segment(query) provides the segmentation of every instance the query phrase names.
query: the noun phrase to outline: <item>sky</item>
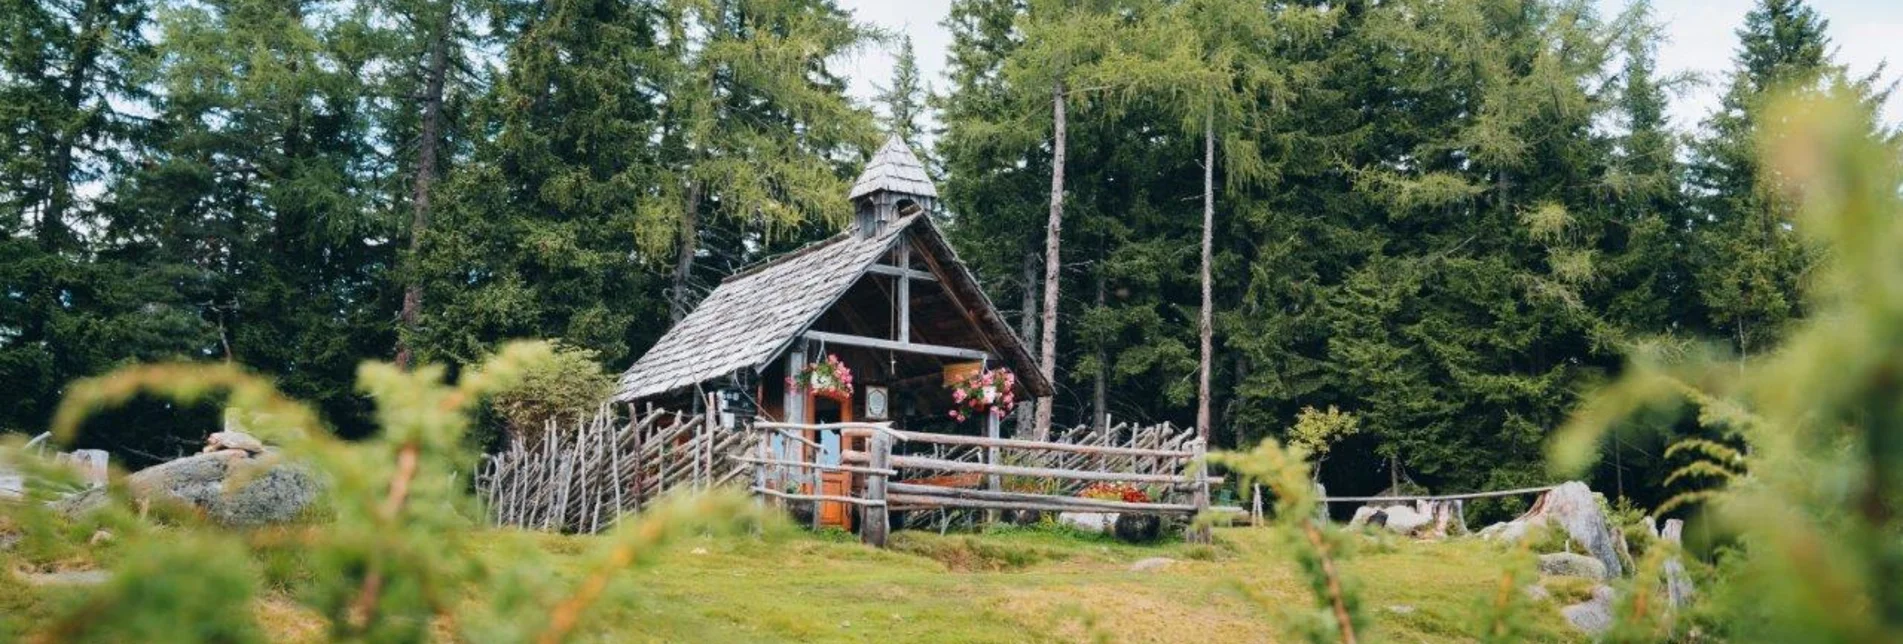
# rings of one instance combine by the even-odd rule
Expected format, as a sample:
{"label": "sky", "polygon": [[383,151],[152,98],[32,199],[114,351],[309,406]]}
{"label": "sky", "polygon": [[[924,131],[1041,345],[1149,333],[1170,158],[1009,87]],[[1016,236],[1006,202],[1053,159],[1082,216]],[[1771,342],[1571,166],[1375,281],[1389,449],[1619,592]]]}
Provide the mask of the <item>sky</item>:
{"label": "sky", "polygon": [[[1693,72],[1706,81],[1674,99],[1670,114],[1676,126],[1689,132],[1717,105],[1736,44],[1735,32],[1756,0],[1653,0],[1654,12],[1664,25],[1668,40],[1659,51],[1659,69],[1664,73]],[[1854,74],[1866,74],[1887,59],[1893,63],[1885,78],[1896,79],[1903,65],[1903,0],[1810,0],[1810,4],[1829,20],[1829,34],[1839,62],[1848,64]],[[919,65],[934,91],[948,87],[942,75],[951,35],[939,24],[949,12],[950,0],[841,0],[859,19],[913,39]],[[871,49],[845,61],[838,71],[850,77],[852,95],[868,101],[890,77],[897,44]],[[1893,98],[1885,112],[1890,123],[1903,123],[1903,97]],[[1607,17],[1624,9],[1630,0],[1593,0]]]}

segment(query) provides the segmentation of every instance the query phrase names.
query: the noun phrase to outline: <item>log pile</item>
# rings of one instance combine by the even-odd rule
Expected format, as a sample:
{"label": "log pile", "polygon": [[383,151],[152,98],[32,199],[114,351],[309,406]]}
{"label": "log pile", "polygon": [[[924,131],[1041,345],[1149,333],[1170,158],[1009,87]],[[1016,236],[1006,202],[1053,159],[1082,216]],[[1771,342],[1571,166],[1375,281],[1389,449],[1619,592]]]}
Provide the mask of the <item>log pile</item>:
{"label": "log pile", "polygon": [[549,422],[542,436],[512,436],[505,450],[485,457],[477,469],[476,486],[494,525],[569,532],[593,533],[611,527],[622,513],[637,511],[649,502],[671,491],[747,483],[754,466],[742,459],[753,451],[758,438],[747,431],[722,427],[717,416],[661,410],[630,410],[624,419],[605,406],[590,414],[577,414],[571,423]]}

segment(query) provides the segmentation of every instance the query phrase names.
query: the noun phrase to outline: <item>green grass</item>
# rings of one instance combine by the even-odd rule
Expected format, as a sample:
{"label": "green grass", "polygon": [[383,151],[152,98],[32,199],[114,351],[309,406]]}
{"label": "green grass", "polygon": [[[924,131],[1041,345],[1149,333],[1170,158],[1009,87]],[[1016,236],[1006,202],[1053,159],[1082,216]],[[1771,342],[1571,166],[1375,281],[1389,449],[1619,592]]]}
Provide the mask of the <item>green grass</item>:
{"label": "green grass", "polygon": [[[1138,642],[1286,640],[1289,610],[1309,611],[1313,601],[1271,532],[1245,528],[1217,529],[1214,547],[1173,542],[1138,547],[1061,530],[1018,528],[973,535],[898,532],[888,550],[870,549],[846,534],[802,532],[774,539],[746,536],[693,538],[671,545],[653,564],[621,573],[578,632],[578,641],[930,641],[995,642],[1108,640]],[[1346,564],[1383,641],[1468,641],[1484,601],[1496,590],[1503,556],[1491,545],[1470,541],[1432,543],[1390,540],[1362,547]],[[535,572],[561,588],[572,584],[593,567],[601,538],[495,530],[474,540],[485,559],[504,564],[516,548],[531,547],[553,554],[553,568]],[[280,589],[258,604],[257,616],[276,638],[287,641],[319,641],[325,629],[320,619],[284,599]],[[0,579],[0,607],[15,615],[43,615],[67,593]],[[1579,639],[1564,628],[1555,604],[1537,606],[1535,640]],[[1131,572],[1131,562],[1165,556],[1177,562],[1157,572]],[[1265,599],[1266,607],[1245,598],[1249,594]]]}
{"label": "green grass", "polygon": [[[876,551],[846,539],[807,535],[776,541],[747,538],[701,539],[678,546],[654,565],[629,572],[596,611],[583,639],[598,641],[932,641],[991,642],[1106,640],[1113,641],[1265,641],[1285,639],[1286,610],[1308,610],[1311,598],[1269,531],[1223,528],[1214,547],[1176,543],[1139,547],[1054,531],[1014,530],[977,535],[895,534],[891,550]],[[1483,603],[1497,588],[1501,557],[1492,546],[1475,542],[1423,543],[1401,542],[1355,558],[1348,564],[1383,641],[1469,641]],[[1536,640],[1578,639],[1565,631],[1554,606],[1540,606]],[[1161,571],[1133,572],[1131,562],[1157,556],[1178,560]],[[579,575],[588,560],[578,557],[560,575]],[[584,537],[537,536],[547,542],[589,541]],[[1242,589],[1269,600],[1269,607],[1250,602]]]}

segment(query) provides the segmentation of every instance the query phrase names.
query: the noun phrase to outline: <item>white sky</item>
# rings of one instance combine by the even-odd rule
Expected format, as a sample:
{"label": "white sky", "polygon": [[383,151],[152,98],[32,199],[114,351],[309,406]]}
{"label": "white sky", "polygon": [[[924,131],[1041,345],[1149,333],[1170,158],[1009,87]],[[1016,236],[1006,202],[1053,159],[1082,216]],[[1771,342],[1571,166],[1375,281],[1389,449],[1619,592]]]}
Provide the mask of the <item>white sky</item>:
{"label": "white sky", "polygon": [[[1666,27],[1668,42],[1660,49],[1660,69],[1667,74],[1688,71],[1702,75],[1706,83],[1675,99],[1671,112],[1675,126],[1690,131],[1717,104],[1736,44],[1735,32],[1755,0],[1654,0],[1654,10]],[[1810,4],[1829,20],[1829,33],[1839,61],[1848,64],[1855,74],[1866,74],[1887,58],[1893,63],[1885,77],[1895,79],[1900,71],[1893,66],[1903,65],[1903,0],[1810,0]],[[920,66],[935,91],[947,87],[941,76],[951,36],[939,24],[949,12],[950,0],[841,0],[859,19],[912,37]],[[871,50],[849,60],[838,71],[851,77],[851,94],[867,101],[890,78],[896,44]],[[1903,124],[1903,97],[1893,98],[1885,111],[1890,122]],[[1624,8],[1629,0],[1594,0],[1608,18]]]}

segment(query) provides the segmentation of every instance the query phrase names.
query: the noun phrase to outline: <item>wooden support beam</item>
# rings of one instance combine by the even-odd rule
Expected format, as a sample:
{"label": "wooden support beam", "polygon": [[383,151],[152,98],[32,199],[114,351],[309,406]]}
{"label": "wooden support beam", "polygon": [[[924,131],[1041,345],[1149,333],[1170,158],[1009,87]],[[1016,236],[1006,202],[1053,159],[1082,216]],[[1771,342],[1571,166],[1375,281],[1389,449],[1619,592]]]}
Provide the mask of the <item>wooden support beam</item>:
{"label": "wooden support beam", "polygon": [[[874,264],[868,269],[870,273],[915,279],[924,281],[937,282],[937,277],[929,272],[915,269],[898,267],[885,264]],[[901,248],[909,249],[909,245],[901,245]]]}
{"label": "wooden support beam", "polygon": [[979,350],[939,345],[905,342],[886,339],[818,331],[808,331],[805,335],[806,339],[831,344],[904,352],[925,355],[972,360],[985,360],[991,358],[989,353]]}
{"label": "wooden support beam", "polygon": [[905,267],[899,274],[897,293],[898,323],[894,339],[903,343],[911,343],[911,326],[910,322],[911,304],[910,273],[917,272],[910,269],[910,258],[911,244],[904,240],[898,245],[900,266]]}

